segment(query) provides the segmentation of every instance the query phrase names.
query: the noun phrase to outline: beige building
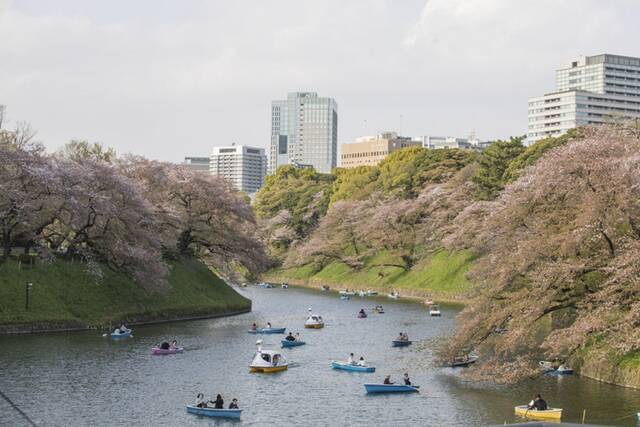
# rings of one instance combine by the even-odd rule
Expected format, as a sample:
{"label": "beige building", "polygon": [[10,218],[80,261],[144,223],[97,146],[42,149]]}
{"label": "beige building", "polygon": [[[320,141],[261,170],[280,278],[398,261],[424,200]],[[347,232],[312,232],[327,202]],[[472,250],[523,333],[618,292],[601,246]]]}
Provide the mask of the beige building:
{"label": "beige building", "polygon": [[357,138],[355,142],[346,144],[341,144],[341,160],[340,167],[347,168],[354,168],[360,166],[372,166],[377,164],[391,152],[410,146],[422,146],[422,141],[415,141],[408,137],[403,137],[399,136],[394,132],[384,132],[375,137],[365,137]]}

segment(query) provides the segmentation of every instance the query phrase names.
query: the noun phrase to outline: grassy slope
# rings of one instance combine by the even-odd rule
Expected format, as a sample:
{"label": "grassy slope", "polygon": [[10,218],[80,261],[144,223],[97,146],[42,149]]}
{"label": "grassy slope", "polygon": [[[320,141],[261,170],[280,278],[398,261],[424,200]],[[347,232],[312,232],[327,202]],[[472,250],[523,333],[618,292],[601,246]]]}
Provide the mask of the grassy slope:
{"label": "grassy slope", "polygon": [[441,250],[417,264],[411,271],[407,272],[400,268],[380,265],[396,262],[387,252],[381,252],[366,261],[365,267],[357,271],[351,270],[347,265],[337,262],[331,263],[315,274],[309,265],[294,269],[276,269],[269,272],[265,275],[265,280],[286,281],[314,286],[319,286],[323,284],[353,288],[368,288],[384,290],[396,289],[405,295],[425,296],[429,295],[451,300],[464,299],[465,292],[469,290],[471,285],[465,276],[473,261],[471,253],[465,251],[453,252]]}
{"label": "grassy slope", "polygon": [[[39,262],[32,268],[19,269],[17,261],[9,260],[0,264],[0,324],[47,323],[60,323],[93,326],[102,325],[119,319],[142,320],[224,313],[250,308],[251,302],[238,294],[201,263],[193,259],[182,259],[172,263],[169,278],[170,289],[164,294],[147,294],[124,275],[104,268],[105,276],[99,281],[87,274],[84,265],[58,260],[50,264]],[[25,311],[25,286],[26,282],[32,282],[30,311]]]}

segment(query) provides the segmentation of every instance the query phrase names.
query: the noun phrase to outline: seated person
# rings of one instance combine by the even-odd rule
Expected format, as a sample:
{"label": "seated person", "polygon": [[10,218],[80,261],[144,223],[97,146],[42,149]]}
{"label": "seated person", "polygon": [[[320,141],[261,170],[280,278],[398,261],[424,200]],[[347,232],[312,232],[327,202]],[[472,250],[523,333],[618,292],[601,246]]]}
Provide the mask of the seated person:
{"label": "seated person", "polygon": [[124,324],[122,324],[119,329],[120,331],[120,333],[124,333],[128,332],[128,330]]}
{"label": "seated person", "polygon": [[529,403],[528,408],[528,409],[539,410],[547,410],[548,406],[545,400],[543,400],[540,394],[537,394],[535,398]]}
{"label": "seated person", "polygon": [[214,404],[214,408],[217,409],[224,409],[224,402],[220,394],[218,394],[215,401],[213,402]]}
{"label": "seated person", "polygon": [[286,337],[285,339],[288,341],[294,341],[297,339],[293,336],[292,332],[289,332],[289,333]]}
{"label": "seated person", "polygon": [[161,349],[165,350],[169,350],[170,348],[170,344],[167,342],[163,342],[160,347]]}
{"label": "seated person", "polygon": [[355,363],[354,356],[353,352],[352,354],[351,352],[347,360],[347,364],[352,365],[356,364]]}
{"label": "seated person", "polygon": [[405,341],[409,341],[408,334],[404,333],[403,336],[402,340],[403,339]]}
{"label": "seated person", "polygon": [[207,406],[204,396],[202,393],[198,393],[195,404],[196,407],[201,408],[206,408]]}
{"label": "seated person", "polygon": [[238,406],[238,401],[235,397],[229,405],[229,409],[239,409]]}
{"label": "seated person", "polygon": [[179,348],[177,346],[177,341],[175,340],[173,340],[170,345],[170,349],[175,349]]}
{"label": "seated person", "polygon": [[252,332],[253,331],[257,330],[257,324],[255,323],[253,323],[251,327]]}
{"label": "seated person", "polygon": [[272,366],[274,366],[274,367],[278,365],[279,360],[279,356],[277,354],[273,356],[272,361]]}
{"label": "seated person", "polygon": [[364,358],[361,356],[357,364],[359,365],[357,366],[364,366],[362,367],[366,366],[366,364]]}
{"label": "seated person", "polygon": [[383,383],[383,384],[387,384],[390,385],[394,384],[390,379],[390,375],[387,375],[384,380]]}
{"label": "seated person", "polygon": [[401,331],[396,339],[398,341],[403,341],[404,339],[404,335]]}
{"label": "seated person", "polygon": [[410,386],[412,385],[410,379],[407,372],[406,374],[405,372],[404,377],[404,381],[405,385],[409,385]]}
{"label": "seated person", "polygon": [[271,323],[269,322],[267,322],[267,329],[271,329],[272,327]]}

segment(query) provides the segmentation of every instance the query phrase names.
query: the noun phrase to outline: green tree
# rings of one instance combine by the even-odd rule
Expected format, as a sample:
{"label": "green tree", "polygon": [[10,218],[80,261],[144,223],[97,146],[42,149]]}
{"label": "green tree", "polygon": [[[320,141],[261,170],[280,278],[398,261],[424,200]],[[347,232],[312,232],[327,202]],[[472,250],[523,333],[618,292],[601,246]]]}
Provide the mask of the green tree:
{"label": "green tree", "polygon": [[475,158],[476,154],[472,151],[455,149],[430,150],[421,147],[409,147],[394,152],[386,157],[379,165],[380,174],[378,180],[378,186],[386,194],[404,198],[412,198],[417,196],[425,185],[429,183],[441,183],[446,181]]}
{"label": "green tree", "polygon": [[341,200],[363,200],[372,194],[376,189],[377,181],[379,174],[379,169],[374,166],[360,166],[355,168],[337,168],[333,170],[333,174],[336,178],[332,186],[331,204]]}
{"label": "green tree", "polygon": [[331,187],[335,177],[329,174],[321,174],[310,168],[297,168],[291,165],[285,165],[277,169],[276,173],[267,177],[265,184],[257,194],[254,205],[254,210],[259,218],[271,218],[283,211],[288,211],[291,216],[290,223],[299,237],[305,236],[308,232],[326,212],[329,203]]}
{"label": "green tree", "polygon": [[505,172],[504,177],[506,183],[514,181],[521,176],[525,168],[532,165],[548,151],[554,148],[565,144],[569,141],[574,139],[579,138],[579,129],[571,129],[566,133],[558,137],[550,137],[540,140],[528,147],[519,155],[511,161]]}
{"label": "green tree", "polygon": [[506,173],[511,161],[518,157],[525,149],[522,143],[523,137],[511,137],[509,141],[500,140],[493,143],[479,156],[478,161],[479,167],[473,179],[478,187],[476,194],[477,199],[488,200],[494,199],[503,188],[507,182]]}
{"label": "green tree", "polygon": [[74,139],[67,143],[60,151],[63,156],[76,161],[91,160],[108,163],[112,163],[116,157],[116,153],[114,149],[109,147],[105,147],[101,144],[96,142],[91,143],[85,140],[76,140]]}

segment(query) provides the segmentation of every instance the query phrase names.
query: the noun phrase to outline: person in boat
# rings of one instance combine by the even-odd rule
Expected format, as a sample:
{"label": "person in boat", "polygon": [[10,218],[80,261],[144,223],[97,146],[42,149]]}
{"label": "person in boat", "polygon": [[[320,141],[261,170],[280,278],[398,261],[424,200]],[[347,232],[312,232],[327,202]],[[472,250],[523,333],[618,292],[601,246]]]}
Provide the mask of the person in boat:
{"label": "person in boat", "polygon": [[207,406],[207,404],[205,399],[203,393],[198,393],[197,396],[195,404],[196,407],[201,408],[206,408]]}
{"label": "person in boat", "polygon": [[238,401],[235,397],[229,405],[229,409],[239,409],[238,405]]}
{"label": "person in boat", "polygon": [[272,358],[272,366],[276,367],[278,364],[279,360],[279,356],[278,354],[274,354]]}
{"label": "person in boat", "polygon": [[290,333],[287,335],[285,339],[288,341],[296,341],[296,337],[293,336],[292,332],[288,332]]}
{"label": "person in boat", "polygon": [[267,329],[271,329],[272,327],[271,323],[269,322],[267,322]]}
{"label": "person in boat", "polygon": [[124,324],[122,324],[119,329],[119,332],[120,334],[128,332],[128,330]]}
{"label": "person in boat", "polygon": [[383,384],[390,385],[394,384],[395,383],[391,382],[390,375],[387,375],[384,379]]}
{"label": "person in boat", "polygon": [[347,360],[347,364],[352,365],[356,364],[355,363],[354,357],[354,353],[350,353],[350,354]]}
{"label": "person in boat", "polygon": [[409,341],[409,338],[407,333],[404,333],[402,336],[402,340],[405,341]]}
{"label": "person in boat", "polygon": [[411,386],[412,384],[410,379],[408,373],[405,373],[403,378],[405,386],[406,385]]}
{"label": "person in boat", "polygon": [[175,340],[173,340],[170,345],[170,349],[174,350],[178,348],[177,345],[177,341]]}
{"label": "person in boat", "polygon": [[366,317],[366,314],[364,310],[365,309],[361,309],[359,313],[359,315],[364,317],[365,315]]}
{"label": "person in boat", "polygon": [[257,324],[255,323],[253,323],[251,327],[252,332],[253,331],[256,331],[257,329]]}
{"label": "person in boat", "polygon": [[361,356],[357,364],[358,366],[362,366],[362,367],[366,366],[365,360],[364,360],[363,356]]}
{"label": "person in boat", "polygon": [[160,349],[165,350],[169,350],[170,348],[170,344],[167,342],[162,342],[161,346],[160,344]]}
{"label": "person in boat", "polygon": [[218,394],[215,401],[213,401],[215,410],[216,409],[224,409],[224,402],[221,395],[219,394]]}
{"label": "person in boat", "polygon": [[545,400],[543,399],[542,398],[540,394],[537,394],[533,400],[529,403],[528,408],[528,409],[533,410],[547,410],[548,406]]}
{"label": "person in boat", "polygon": [[300,338],[300,335],[298,331],[295,335],[295,339],[297,342]]}

